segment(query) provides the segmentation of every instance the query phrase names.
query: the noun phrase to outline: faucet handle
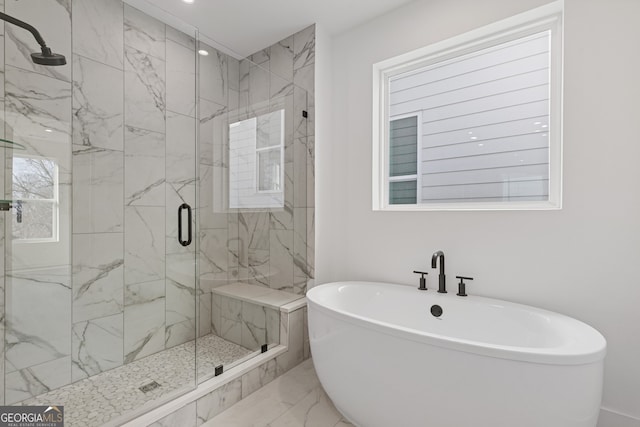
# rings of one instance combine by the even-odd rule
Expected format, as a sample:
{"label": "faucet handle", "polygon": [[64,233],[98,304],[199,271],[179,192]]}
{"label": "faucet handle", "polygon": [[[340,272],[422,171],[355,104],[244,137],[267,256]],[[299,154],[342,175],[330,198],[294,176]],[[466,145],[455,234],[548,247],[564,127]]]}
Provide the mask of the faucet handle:
{"label": "faucet handle", "polygon": [[428,272],[416,271],[414,270],[413,272],[417,274],[421,274],[420,283],[419,287],[417,288],[420,290],[427,290],[426,286],[426,282],[425,275],[428,275]]}
{"label": "faucet handle", "polygon": [[456,276],[457,279],[460,279],[458,292],[457,295],[459,296],[463,296],[463,297],[467,296],[466,291],[466,285],[463,280],[473,280],[473,277]]}

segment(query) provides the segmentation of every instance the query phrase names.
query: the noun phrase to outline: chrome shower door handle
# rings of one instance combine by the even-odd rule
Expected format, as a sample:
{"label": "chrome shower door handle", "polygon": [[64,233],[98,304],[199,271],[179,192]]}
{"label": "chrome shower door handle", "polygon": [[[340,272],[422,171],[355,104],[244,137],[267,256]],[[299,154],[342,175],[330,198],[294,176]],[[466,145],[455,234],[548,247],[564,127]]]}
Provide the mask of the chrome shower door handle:
{"label": "chrome shower door handle", "polygon": [[[192,241],[192,209],[188,204],[184,203],[178,207],[178,240],[181,245],[186,247],[190,245]],[[187,230],[187,238],[185,241],[182,237],[182,223],[183,219],[182,212],[186,209],[187,211],[187,219],[188,223]]]}

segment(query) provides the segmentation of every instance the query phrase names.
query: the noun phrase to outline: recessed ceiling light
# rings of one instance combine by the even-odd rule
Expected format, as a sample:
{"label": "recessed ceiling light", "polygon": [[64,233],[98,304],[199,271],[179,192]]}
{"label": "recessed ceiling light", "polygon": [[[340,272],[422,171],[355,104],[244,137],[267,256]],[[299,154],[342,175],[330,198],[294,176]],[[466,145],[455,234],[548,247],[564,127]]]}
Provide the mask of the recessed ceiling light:
{"label": "recessed ceiling light", "polygon": [[207,50],[201,49],[197,52],[201,55],[204,56],[208,56],[209,54],[209,52]]}
{"label": "recessed ceiling light", "polygon": [[194,0],[182,0],[183,2],[189,4],[193,4],[194,2]]}
{"label": "recessed ceiling light", "polygon": [[45,129],[45,132],[51,133],[54,131],[51,129]]}

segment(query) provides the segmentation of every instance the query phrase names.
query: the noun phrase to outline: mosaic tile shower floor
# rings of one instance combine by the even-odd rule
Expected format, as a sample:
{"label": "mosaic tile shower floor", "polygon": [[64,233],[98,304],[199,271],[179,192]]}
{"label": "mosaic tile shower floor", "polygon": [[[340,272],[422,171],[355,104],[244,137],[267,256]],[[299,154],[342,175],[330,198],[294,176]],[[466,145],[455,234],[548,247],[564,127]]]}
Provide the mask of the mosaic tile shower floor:
{"label": "mosaic tile shower floor", "polygon": [[[24,405],[63,405],[65,410],[65,427],[88,427],[99,426],[149,402],[169,397],[194,386],[194,340],[111,370],[21,402]],[[197,346],[199,379],[211,378],[215,366],[222,364],[226,369],[229,364],[248,357],[252,351],[211,334],[198,339]],[[138,388],[154,381],[161,386],[145,393]]]}

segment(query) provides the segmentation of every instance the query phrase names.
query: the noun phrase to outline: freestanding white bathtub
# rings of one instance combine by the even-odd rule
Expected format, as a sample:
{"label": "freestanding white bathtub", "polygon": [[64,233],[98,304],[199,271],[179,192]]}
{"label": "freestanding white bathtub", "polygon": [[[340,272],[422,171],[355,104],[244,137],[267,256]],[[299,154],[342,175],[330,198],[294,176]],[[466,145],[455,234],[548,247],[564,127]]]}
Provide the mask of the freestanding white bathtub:
{"label": "freestanding white bathtub", "polygon": [[[440,294],[433,290],[422,291],[406,286],[366,282],[340,282],[318,286],[307,292],[311,351],[318,376],[326,392],[343,415],[359,427],[596,427],[601,400],[603,371],[606,342],[602,335],[590,326],[566,316],[528,306],[475,296],[459,297],[454,293]],[[435,317],[430,311],[435,304],[442,308],[441,317]]]}

